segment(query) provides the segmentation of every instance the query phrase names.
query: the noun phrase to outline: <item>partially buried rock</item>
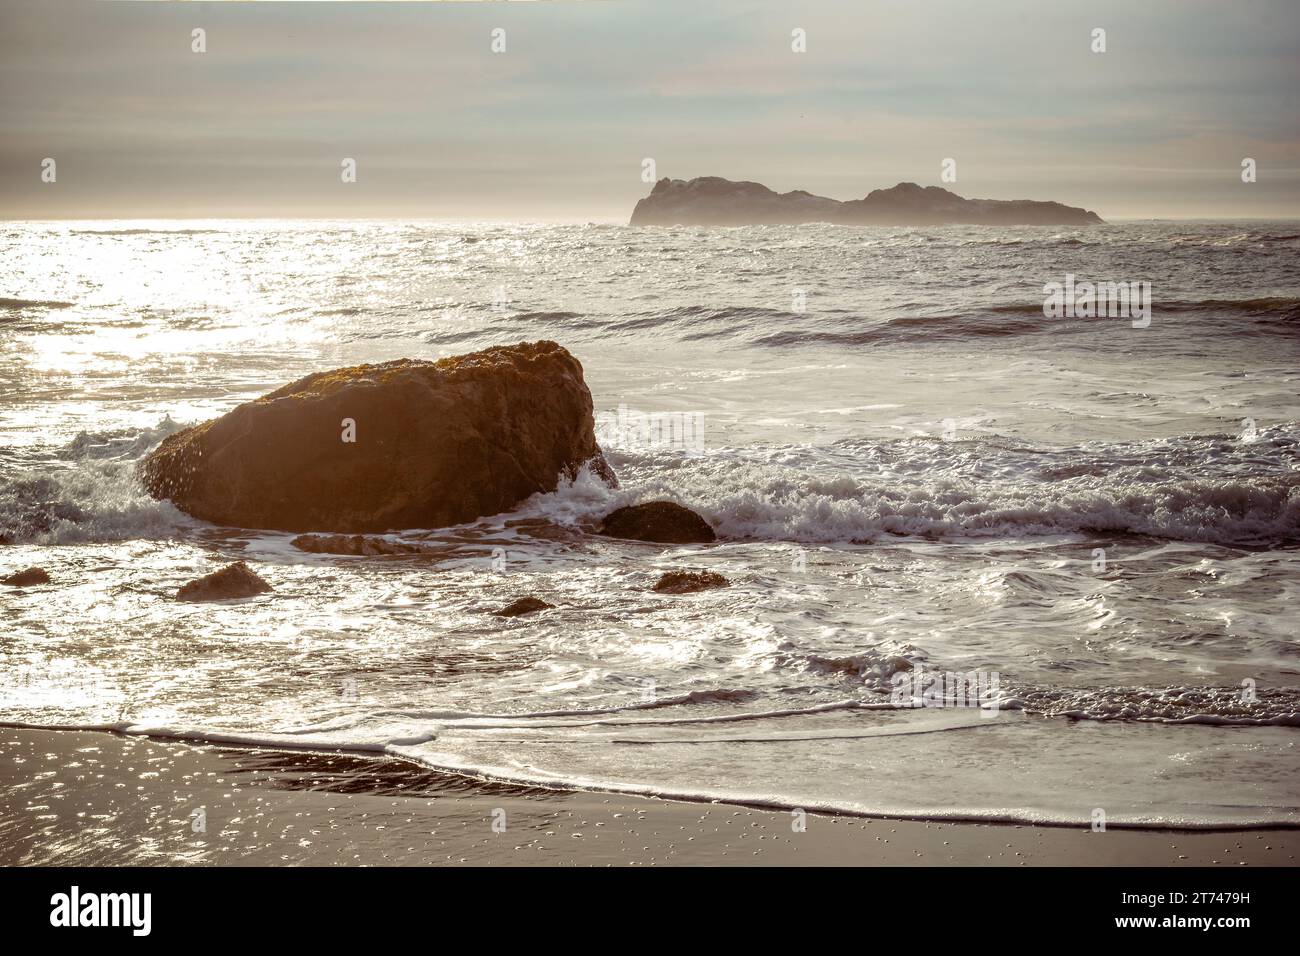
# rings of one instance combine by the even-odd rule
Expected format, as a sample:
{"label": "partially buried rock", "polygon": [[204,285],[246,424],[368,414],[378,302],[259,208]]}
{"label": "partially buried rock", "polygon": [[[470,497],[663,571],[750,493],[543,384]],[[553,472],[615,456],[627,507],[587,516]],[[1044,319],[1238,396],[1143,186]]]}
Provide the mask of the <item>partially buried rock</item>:
{"label": "partially buried rock", "polygon": [[553,605],[534,597],[523,597],[492,613],[502,617],[512,617],[524,615],[547,609],[552,609]]}
{"label": "partially buried rock", "polygon": [[535,493],[555,491],[562,477],[574,477],[585,463],[598,474],[609,474],[595,439],[592,399],[577,359],[557,343],[543,341],[491,348],[434,362],[404,359],[313,374],[230,411],[225,416],[170,435],[142,463],[140,471],[146,490],[200,519],[237,527],[353,533],[450,526],[506,511]]}
{"label": "partially buried rock", "polygon": [[31,567],[10,575],[0,580],[0,583],[15,587],[25,587],[50,583],[50,578],[47,572],[39,567]]}
{"label": "partially buried rock", "polygon": [[194,602],[238,599],[249,597],[272,590],[271,586],[241,561],[185,584],[178,590],[177,600]]}
{"label": "partially buried rock", "polygon": [[300,535],[291,540],[292,547],[305,552],[341,555],[370,556],[422,554],[426,552],[418,546],[374,536],[358,535]]}
{"label": "partially buried rock", "polygon": [[607,536],[659,543],[703,543],[716,541],[716,535],[706,520],[694,511],[669,501],[657,501],[617,509],[605,517],[597,533]]}
{"label": "partially buried rock", "polygon": [[682,594],[729,586],[729,580],[717,573],[709,571],[672,571],[664,573],[652,589],[657,593]]}

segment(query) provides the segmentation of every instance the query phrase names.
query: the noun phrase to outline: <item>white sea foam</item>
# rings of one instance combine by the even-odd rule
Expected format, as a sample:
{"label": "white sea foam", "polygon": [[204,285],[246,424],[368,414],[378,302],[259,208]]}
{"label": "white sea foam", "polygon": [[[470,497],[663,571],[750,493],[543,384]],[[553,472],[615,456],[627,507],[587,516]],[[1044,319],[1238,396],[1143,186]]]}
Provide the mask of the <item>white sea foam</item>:
{"label": "white sea foam", "polygon": [[156,426],[140,429],[114,429],[80,432],[67,444],[54,448],[46,461],[30,458],[0,467],[0,539],[15,543],[60,544],[87,543],[174,536],[179,530],[200,525],[170,504],[147,496],[136,475],[136,464],[143,455],[182,426],[165,416]]}
{"label": "white sea foam", "polygon": [[[1282,799],[1252,807],[1226,806],[1213,799],[1213,784],[1173,792],[1131,775],[1114,794],[1106,784],[1094,782],[1085,804],[1070,808],[1070,759],[1056,763],[1056,773],[1066,775],[1051,792],[1036,792],[1037,807],[1017,803],[1024,785],[987,768],[955,788],[950,778],[935,777],[927,762],[936,759],[910,749],[919,736],[943,741],[940,751],[967,749],[952,734],[980,733],[985,761],[997,762],[998,742],[990,746],[984,731],[992,729],[1013,740],[1042,733],[1040,728],[1011,721],[994,726],[969,712],[929,711],[911,725],[847,730],[766,731],[739,735],[622,737],[577,735],[567,742],[553,733],[574,728],[545,722],[503,750],[494,724],[387,733],[380,739],[328,730],[310,735],[247,732],[130,722],[90,725],[7,724],[53,730],[102,730],[198,743],[289,751],[346,752],[397,757],[429,768],[478,780],[527,786],[590,790],[700,802],[725,802],[760,807],[879,817],[1068,826],[1088,825],[1093,802],[1108,806],[1107,826],[1183,830],[1234,828],[1300,828],[1300,809],[1288,799],[1284,776],[1260,774],[1257,787]],[[670,773],[657,783],[637,782],[642,767],[663,766],[649,755],[664,751],[696,755],[708,764],[721,747],[766,750],[819,745],[823,761],[832,749],[838,762],[863,747],[873,747],[879,774],[876,782],[842,778],[847,766],[832,774],[751,765],[753,772],[710,786],[685,784],[696,772],[687,769],[684,777]],[[526,755],[535,748],[552,760],[568,746],[583,755],[618,755],[618,761],[580,759],[571,770],[558,772],[534,764]],[[1258,762],[1276,760],[1287,747],[1284,741],[1274,740],[1259,746]],[[1138,759],[1164,758],[1162,742],[1142,737]],[[1167,802],[1153,805],[1147,798],[1163,791]]]}
{"label": "white sea foam", "polygon": [[[1092,451],[1094,463],[1068,473],[1069,452],[1043,451],[1036,461],[1017,447],[1008,451],[995,441],[970,442],[958,450],[943,442],[888,442],[909,445],[912,453],[885,463],[877,454],[882,446],[858,447],[856,462],[839,447],[835,465],[800,466],[814,457],[817,449],[718,449],[701,458],[671,452],[645,453],[611,452],[611,460],[625,477],[622,490],[611,492],[587,475],[529,503],[524,509],[569,526],[588,524],[615,507],[666,497],[701,511],[724,538],[821,543],[875,541],[886,535],[973,537],[1091,532],[1137,534],[1179,540],[1248,545],[1300,543],[1300,457],[1296,453],[1294,422],[1275,430],[1282,467],[1274,474],[1234,476],[1224,467],[1206,468],[1203,476],[1168,460],[1165,449],[1135,457],[1129,446]],[[1213,453],[1220,440],[1187,438],[1176,452],[1182,458]],[[965,474],[970,457],[978,457],[986,471],[997,471],[1000,457],[1005,466],[998,480]]]}

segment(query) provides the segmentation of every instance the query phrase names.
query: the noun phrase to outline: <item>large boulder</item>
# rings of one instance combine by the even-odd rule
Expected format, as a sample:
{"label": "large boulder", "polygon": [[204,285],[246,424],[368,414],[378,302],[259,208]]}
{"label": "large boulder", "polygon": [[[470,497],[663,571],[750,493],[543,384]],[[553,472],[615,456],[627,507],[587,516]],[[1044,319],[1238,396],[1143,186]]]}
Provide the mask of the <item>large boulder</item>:
{"label": "large boulder", "polygon": [[239,407],[224,416],[171,435],[141,464],[144,485],[154,497],[167,498],[192,516],[224,525],[292,531],[375,532],[406,528],[443,527],[506,511],[533,493],[554,491],[561,476],[572,476],[589,459],[608,474],[595,439],[591,397],[578,360],[553,341],[495,347],[438,361],[400,360],[313,374]]}

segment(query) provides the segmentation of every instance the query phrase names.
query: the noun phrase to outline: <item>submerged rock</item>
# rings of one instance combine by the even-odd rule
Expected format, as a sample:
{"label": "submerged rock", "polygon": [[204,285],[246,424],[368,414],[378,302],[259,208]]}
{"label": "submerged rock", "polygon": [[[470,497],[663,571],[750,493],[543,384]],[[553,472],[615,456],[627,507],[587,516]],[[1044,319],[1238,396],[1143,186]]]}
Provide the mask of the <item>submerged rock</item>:
{"label": "submerged rock", "polygon": [[780,194],[759,183],[731,181],[720,177],[700,177],[687,181],[664,178],[655,183],[650,194],[638,202],[631,216],[630,225],[694,225],[717,226],[794,224],[821,222],[844,224],[908,225],[970,224],[985,225],[1087,225],[1103,223],[1092,211],[1048,201],[966,199],[944,188],[904,182],[886,189],[872,190],[865,198],[843,202],[798,190]]}
{"label": "submerged rock", "polygon": [[591,459],[597,473],[608,472],[595,440],[592,401],[578,360],[553,341],[495,347],[434,362],[401,360],[313,374],[239,407],[222,417],[172,434],[142,462],[141,477],[153,497],[166,498],[196,518],[233,526],[291,531],[378,532],[404,528],[443,527],[506,511],[534,493],[554,491],[562,475],[571,477]]}
{"label": "submerged rock", "polygon": [[12,574],[0,580],[0,584],[16,587],[25,587],[51,583],[50,575],[41,567],[31,567]]}
{"label": "submerged rock", "polygon": [[899,656],[892,656],[884,660],[881,666],[881,670],[888,676],[900,672],[912,671],[915,667],[910,660],[905,657]]}
{"label": "submerged rock", "polygon": [[418,546],[374,536],[358,535],[324,535],[308,534],[296,536],[290,543],[293,547],[304,552],[341,555],[372,556],[421,554],[427,551]]}
{"label": "submerged rock", "polygon": [[240,561],[183,585],[178,591],[176,600],[193,602],[237,599],[249,597],[272,590],[271,586],[248,567],[244,562]]}
{"label": "submerged rock", "polygon": [[506,617],[520,616],[546,609],[551,609],[555,606],[532,596],[521,598],[502,608],[491,613],[497,616]]}
{"label": "submerged rock", "polygon": [[716,572],[687,570],[688,571],[671,571],[663,574],[653,588],[656,593],[682,594],[729,586],[731,581]]}
{"label": "submerged rock", "polygon": [[696,512],[670,501],[657,501],[617,509],[605,517],[596,533],[607,536],[660,543],[701,543],[716,541],[716,536],[710,525]]}

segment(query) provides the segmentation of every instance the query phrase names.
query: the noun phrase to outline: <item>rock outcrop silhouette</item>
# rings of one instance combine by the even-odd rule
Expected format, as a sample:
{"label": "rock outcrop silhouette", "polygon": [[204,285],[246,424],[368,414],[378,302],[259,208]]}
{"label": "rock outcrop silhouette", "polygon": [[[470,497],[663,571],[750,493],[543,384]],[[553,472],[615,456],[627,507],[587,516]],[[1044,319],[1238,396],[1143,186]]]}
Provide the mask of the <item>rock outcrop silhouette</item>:
{"label": "rock outcrop silhouette", "polygon": [[843,202],[798,190],[780,194],[756,182],[735,182],[718,177],[702,177],[689,180],[659,179],[648,196],[636,203],[630,225],[692,225],[721,226],[798,224],[820,222],[849,225],[896,225],[911,226],[953,224],[994,225],[1090,225],[1104,222],[1094,213],[1085,209],[1044,201],[967,199],[940,187],[904,182],[887,189],[872,190],[865,198]]}

